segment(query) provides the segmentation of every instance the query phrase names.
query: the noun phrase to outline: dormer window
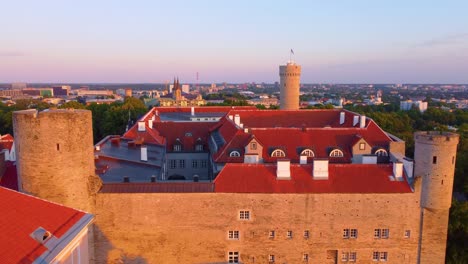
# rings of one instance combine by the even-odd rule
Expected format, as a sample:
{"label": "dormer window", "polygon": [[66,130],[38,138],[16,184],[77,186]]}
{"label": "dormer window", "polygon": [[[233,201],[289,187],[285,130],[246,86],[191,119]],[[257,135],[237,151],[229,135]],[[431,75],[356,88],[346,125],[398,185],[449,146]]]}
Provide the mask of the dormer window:
{"label": "dormer window", "polygon": [[203,151],[203,147],[204,149],[203,144],[201,138],[198,138],[196,142],[195,149],[197,151]]}
{"label": "dormer window", "polygon": [[229,157],[240,157],[240,153],[241,152],[237,151],[233,150],[235,151],[231,151],[229,155]]}
{"label": "dormer window", "polygon": [[313,157],[314,157],[314,152],[310,149],[304,149],[300,154],[300,156]]}
{"label": "dormer window", "polygon": [[271,153],[271,157],[284,157],[286,156],[284,151],[280,149],[276,149]]}
{"label": "dormer window", "polygon": [[182,151],[182,144],[179,138],[177,138],[175,143],[173,147],[173,150],[176,151]]}
{"label": "dormer window", "polygon": [[257,148],[257,143],[256,142],[252,142],[251,144],[250,142],[250,149],[252,150],[256,150]]}
{"label": "dormer window", "polygon": [[388,152],[384,149],[382,148],[380,148],[376,150],[374,154],[377,156],[383,157],[387,157],[388,156]]}
{"label": "dormer window", "polygon": [[334,149],[330,152],[329,156],[332,157],[342,157],[344,156],[343,152],[339,149]]}

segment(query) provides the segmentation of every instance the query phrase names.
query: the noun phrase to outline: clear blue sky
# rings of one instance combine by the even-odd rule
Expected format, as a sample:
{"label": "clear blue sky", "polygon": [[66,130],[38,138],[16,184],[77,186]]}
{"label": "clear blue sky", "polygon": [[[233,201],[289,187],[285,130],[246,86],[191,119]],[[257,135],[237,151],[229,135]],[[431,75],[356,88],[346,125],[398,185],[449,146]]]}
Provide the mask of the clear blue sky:
{"label": "clear blue sky", "polygon": [[279,80],[278,66],[288,60],[291,47],[295,53],[294,60],[302,66],[302,83],[468,83],[468,1],[376,0],[270,1],[238,0],[149,1],[85,0],[73,1],[3,0],[0,4],[0,82],[24,81],[29,82],[163,82],[178,74],[182,82],[195,82],[198,71],[201,82],[273,82]]}

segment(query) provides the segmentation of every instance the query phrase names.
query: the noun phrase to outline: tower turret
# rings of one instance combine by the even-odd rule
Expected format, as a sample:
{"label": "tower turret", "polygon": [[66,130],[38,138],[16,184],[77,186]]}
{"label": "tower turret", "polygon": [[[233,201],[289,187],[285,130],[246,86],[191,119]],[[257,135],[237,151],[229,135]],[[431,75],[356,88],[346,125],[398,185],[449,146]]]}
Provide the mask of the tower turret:
{"label": "tower turret", "polygon": [[293,62],[288,62],[287,65],[282,65],[279,67],[280,83],[280,109],[285,110],[295,110],[299,109],[299,96],[300,82],[301,66],[296,64]]}
{"label": "tower turret", "polygon": [[420,263],[445,263],[445,257],[449,211],[451,204],[457,145],[459,141],[459,135],[447,132],[419,132],[415,133],[415,177],[422,177],[421,200],[421,242],[419,256]]}
{"label": "tower turret", "polygon": [[51,201],[75,208],[87,211],[92,211],[91,207],[94,193],[99,186],[100,180],[95,174],[92,127],[91,111],[85,110],[75,110],[52,110],[41,112],[34,110],[17,111],[13,113],[13,122],[15,138],[17,145],[17,166],[20,191]]}

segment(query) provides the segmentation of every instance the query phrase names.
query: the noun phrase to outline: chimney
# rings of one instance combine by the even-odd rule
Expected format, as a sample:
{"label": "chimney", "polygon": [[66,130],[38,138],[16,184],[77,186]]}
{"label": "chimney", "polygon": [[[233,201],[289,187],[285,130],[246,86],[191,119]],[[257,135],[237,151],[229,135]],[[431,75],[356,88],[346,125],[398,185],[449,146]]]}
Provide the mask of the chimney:
{"label": "chimney", "polygon": [[248,128],[244,128],[244,133],[249,133],[249,129]]}
{"label": "chimney", "polygon": [[241,123],[239,124],[240,128],[243,128],[245,126],[243,125],[245,124]]}
{"label": "chimney", "polygon": [[138,131],[141,132],[146,131],[145,122],[143,121],[138,121]]}
{"label": "chimney", "polygon": [[365,115],[361,115],[360,118],[360,128],[365,128],[366,122],[366,117]]}
{"label": "chimney", "polygon": [[145,146],[141,146],[141,161],[146,161],[148,160],[147,153],[147,147]]}
{"label": "chimney", "polygon": [[353,118],[353,126],[355,126],[359,121],[359,116],[358,115],[354,115]]}
{"label": "chimney", "polygon": [[98,146],[95,146],[95,150],[98,151],[100,151],[101,147],[100,149],[100,145],[96,145]]}
{"label": "chimney", "polygon": [[148,120],[148,126],[151,130],[153,127],[153,120],[149,119],[151,120]]}
{"label": "chimney", "polygon": [[229,115],[228,118],[231,120],[233,120],[233,115]]}
{"label": "chimney", "polygon": [[277,179],[290,179],[290,160],[277,160]]}
{"label": "chimney", "polygon": [[193,107],[191,107],[191,116],[194,116],[195,114],[195,108]]}
{"label": "chimney", "polygon": [[307,164],[307,159],[308,157],[304,155],[301,155],[300,158],[300,164],[302,165]]}
{"label": "chimney", "polygon": [[343,125],[345,122],[345,112],[340,112],[340,125]]}
{"label": "chimney", "polygon": [[329,173],[328,171],[329,163],[328,159],[314,159],[313,162],[313,173],[312,173],[314,181],[315,180],[321,180],[328,179]]}
{"label": "chimney", "polygon": [[240,118],[239,114],[236,114],[234,117],[234,121],[237,126],[240,126]]}
{"label": "chimney", "polygon": [[403,178],[403,164],[404,163],[397,161],[393,163],[393,174],[396,180],[402,180]]}

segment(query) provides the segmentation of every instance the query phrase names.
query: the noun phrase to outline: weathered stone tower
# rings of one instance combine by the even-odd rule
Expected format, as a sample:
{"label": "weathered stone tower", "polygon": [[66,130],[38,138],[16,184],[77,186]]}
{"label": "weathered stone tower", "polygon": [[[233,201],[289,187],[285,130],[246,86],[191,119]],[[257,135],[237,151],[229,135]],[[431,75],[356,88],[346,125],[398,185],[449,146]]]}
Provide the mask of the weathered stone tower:
{"label": "weathered stone tower", "polygon": [[295,110],[299,109],[299,96],[300,82],[301,66],[296,64],[293,62],[288,62],[287,65],[282,65],[279,67],[280,81],[280,109],[285,110]]}
{"label": "weathered stone tower", "polygon": [[453,184],[457,145],[459,141],[459,135],[447,132],[417,132],[415,135],[415,177],[422,177],[421,202],[421,221],[420,238],[419,263],[445,263],[445,258],[449,210],[451,206]]}
{"label": "weathered stone tower", "polygon": [[99,186],[100,180],[95,174],[91,112],[86,110],[75,110],[53,110],[41,112],[34,110],[26,110],[13,113],[14,132],[17,151],[17,167],[20,191],[60,204],[89,212],[93,211],[92,206],[96,190]]}

